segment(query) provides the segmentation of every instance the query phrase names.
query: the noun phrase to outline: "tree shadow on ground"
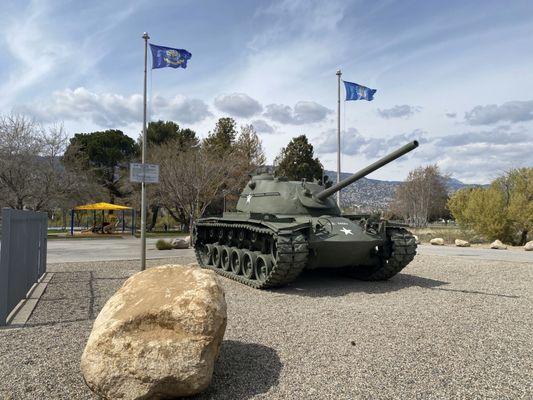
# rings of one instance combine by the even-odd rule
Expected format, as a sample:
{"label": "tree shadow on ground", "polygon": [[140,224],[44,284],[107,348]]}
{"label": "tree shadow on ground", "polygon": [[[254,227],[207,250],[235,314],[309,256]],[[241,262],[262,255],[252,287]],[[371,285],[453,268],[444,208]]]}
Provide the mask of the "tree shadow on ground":
{"label": "tree shadow on ground", "polygon": [[399,274],[387,281],[362,281],[354,279],[339,271],[323,269],[324,270],[314,270],[304,271],[297,280],[288,286],[272,290],[278,293],[309,297],[336,297],[343,296],[350,293],[358,292],[372,294],[382,294],[396,291],[411,287],[434,288],[444,285],[449,284],[449,282],[441,281],[408,274]]}
{"label": "tree shadow on ground", "polygon": [[225,340],[222,344],[219,357],[215,365],[212,382],[206,391],[196,396],[187,399],[201,400],[208,399],[249,399],[258,394],[265,393],[272,387],[277,385],[282,368],[282,364],[279,357],[274,349],[263,345],[229,340]]}

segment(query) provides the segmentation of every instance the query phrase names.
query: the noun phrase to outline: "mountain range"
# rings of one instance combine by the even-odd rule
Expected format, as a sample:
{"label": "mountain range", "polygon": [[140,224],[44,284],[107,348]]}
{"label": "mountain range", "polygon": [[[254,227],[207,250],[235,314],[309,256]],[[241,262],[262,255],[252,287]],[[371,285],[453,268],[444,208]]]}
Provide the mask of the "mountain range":
{"label": "mountain range", "polygon": [[[362,211],[368,211],[383,210],[387,208],[390,203],[394,198],[396,189],[402,182],[398,181],[377,180],[375,179],[363,178],[358,181],[341,190],[341,206],[351,208]],[[454,178],[448,177],[446,184],[450,194],[462,188],[476,185],[466,184]],[[336,172],[327,170],[324,172],[332,182],[336,182]],[[341,173],[341,180],[347,178],[352,174],[346,173]]]}

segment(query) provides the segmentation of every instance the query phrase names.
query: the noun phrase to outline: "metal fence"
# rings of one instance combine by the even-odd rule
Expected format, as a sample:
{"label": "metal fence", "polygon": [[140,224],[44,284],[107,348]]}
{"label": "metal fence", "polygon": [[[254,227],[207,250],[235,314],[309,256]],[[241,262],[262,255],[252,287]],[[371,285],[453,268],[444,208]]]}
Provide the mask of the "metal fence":
{"label": "metal fence", "polygon": [[4,208],[2,212],[2,232],[0,250],[0,325],[5,325],[7,318],[11,312],[43,275],[46,271],[47,233],[47,213],[16,210]]}

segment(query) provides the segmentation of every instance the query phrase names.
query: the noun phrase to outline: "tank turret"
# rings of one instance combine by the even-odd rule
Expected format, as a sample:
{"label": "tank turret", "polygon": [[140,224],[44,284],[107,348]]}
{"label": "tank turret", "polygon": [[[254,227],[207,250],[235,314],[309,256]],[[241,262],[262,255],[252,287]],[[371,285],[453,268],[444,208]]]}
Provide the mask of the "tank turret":
{"label": "tank turret", "polygon": [[222,217],[201,218],[195,225],[193,241],[198,262],[202,267],[211,269],[219,274],[256,288],[266,288],[284,285],[293,280],[305,269],[322,268],[340,268],[349,271],[352,276],[365,280],[382,280],[390,278],[399,272],[413,259],[416,252],[415,238],[402,227],[383,221],[367,220],[362,217],[343,215],[332,196],[336,192],[418,147],[418,142],[414,141],[405,145],[347,178],[326,189],[320,182],[292,181],[269,174],[256,175],[249,181],[240,196],[235,212],[225,212]]}
{"label": "tank turret", "polygon": [[289,181],[283,177],[276,178],[271,174],[261,174],[253,177],[242,192],[237,205],[237,212],[254,213],[260,213],[292,215],[300,215],[304,214],[319,215],[325,214],[334,215],[340,215],[341,211],[331,196],[338,191],[416,148],[418,144],[417,140],[405,145],[340,182],[326,189],[319,182],[297,181]]}

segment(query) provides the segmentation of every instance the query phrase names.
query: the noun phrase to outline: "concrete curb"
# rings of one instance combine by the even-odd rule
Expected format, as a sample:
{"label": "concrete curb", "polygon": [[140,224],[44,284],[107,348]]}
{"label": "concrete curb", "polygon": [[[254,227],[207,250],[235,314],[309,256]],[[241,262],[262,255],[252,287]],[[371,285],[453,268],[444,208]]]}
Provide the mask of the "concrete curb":
{"label": "concrete curb", "polygon": [[51,280],[54,274],[52,273],[45,273],[41,279],[35,284],[32,287],[28,292],[27,296],[17,305],[9,315],[7,319],[7,327],[22,327],[26,324],[48,284]]}

